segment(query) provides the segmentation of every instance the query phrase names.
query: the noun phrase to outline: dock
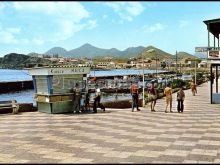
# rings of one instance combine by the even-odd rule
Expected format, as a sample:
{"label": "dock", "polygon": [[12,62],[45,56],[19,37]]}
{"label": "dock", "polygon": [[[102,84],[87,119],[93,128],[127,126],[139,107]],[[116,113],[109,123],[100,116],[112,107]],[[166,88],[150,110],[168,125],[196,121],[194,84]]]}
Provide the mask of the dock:
{"label": "dock", "polygon": [[20,81],[4,82],[0,82],[0,93],[5,93],[24,90],[30,89],[34,89],[33,85],[33,81],[31,80],[26,80],[24,81]]}

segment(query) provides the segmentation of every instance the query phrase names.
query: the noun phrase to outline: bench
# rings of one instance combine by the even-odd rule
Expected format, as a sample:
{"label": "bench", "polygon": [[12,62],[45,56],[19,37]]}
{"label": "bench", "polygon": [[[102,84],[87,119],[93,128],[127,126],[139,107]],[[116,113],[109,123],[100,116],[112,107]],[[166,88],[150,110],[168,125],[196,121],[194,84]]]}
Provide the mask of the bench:
{"label": "bench", "polygon": [[18,113],[19,105],[18,105],[16,100],[9,100],[7,101],[0,101],[0,111],[3,110],[8,109],[12,109],[12,113],[15,114],[17,114]]}

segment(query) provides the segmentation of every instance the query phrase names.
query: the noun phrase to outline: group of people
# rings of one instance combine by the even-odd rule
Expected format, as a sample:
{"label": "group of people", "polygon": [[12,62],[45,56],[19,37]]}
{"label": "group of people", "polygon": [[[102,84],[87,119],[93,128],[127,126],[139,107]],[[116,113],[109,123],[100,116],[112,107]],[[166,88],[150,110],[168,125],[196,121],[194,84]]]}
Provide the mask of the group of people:
{"label": "group of people", "polygon": [[[156,102],[159,94],[157,88],[157,84],[153,82],[152,82],[150,86],[148,86],[148,98],[150,102],[151,111],[153,112],[157,111],[155,109]],[[167,83],[167,84],[163,92],[165,96],[166,104],[165,113],[168,113],[168,108],[169,106],[169,110],[172,114],[172,96],[173,90],[170,83]],[[133,84],[131,86],[132,104],[132,113],[134,110],[135,105],[138,111],[140,111],[138,104],[138,95],[139,95],[138,91],[138,87],[136,83],[134,81]],[[177,104],[177,110],[180,114],[181,113],[184,111],[184,104],[185,94],[183,90],[183,87],[180,87],[179,91],[177,93],[177,98],[176,96]],[[194,97],[197,92],[196,84],[193,80],[191,83],[191,90]]]}
{"label": "group of people", "polygon": [[[79,112],[82,111],[81,105],[83,104],[81,101],[82,101],[82,96],[80,88],[78,83],[77,82],[75,86],[73,89],[73,112],[77,113],[81,113]],[[148,98],[150,101],[151,112],[156,112],[155,107],[158,97],[157,83],[152,82],[150,86],[148,86]],[[133,82],[130,89],[130,92],[132,96],[132,112],[134,112],[134,108],[136,107],[138,112],[139,110],[140,112],[139,105],[139,89],[137,83]],[[167,83],[167,84],[163,92],[165,96],[166,104],[165,113],[168,113],[168,108],[169,106],[169,110],[172,114],[172,95],[173,91],[170,83]],[[97,114],[97,109],[98,107],[105,111],[105,109],[104,105],[100,102],[101,98],[101,91],[96,84],[96,88],[95,95],[93,105],[93,112]],[[179,91],[177,93],[177,110],[179,113],[183,112],[184,108],[184,104],[185,94],[183,90],[183,87],[180,87]],[[196,85],[193,80],[191,83],[191,90],[194,97],[197,92],[197,90]],[[90,99],[88,91],[86,94],[85,100],[84,101],[83,99],[86,110],[89,106],[89,101]]]}
{"label": "group of people", "polygon": [[[73,97],[72,98],[73,109],[73,113],[78,113],[86,111],[90,106],[90,95],[88,91],[85,94],[85,99],[82,99],[82,93],[78,83],[77,84],[76,82],[75,87],[72,88]],[[98,107],[105,111],[105,109],[104,105],[100,102],[101,98],[101,91],[96,84],[95,95],[93,99],[93,112],[96,113],[97,113],[97,109]]]}

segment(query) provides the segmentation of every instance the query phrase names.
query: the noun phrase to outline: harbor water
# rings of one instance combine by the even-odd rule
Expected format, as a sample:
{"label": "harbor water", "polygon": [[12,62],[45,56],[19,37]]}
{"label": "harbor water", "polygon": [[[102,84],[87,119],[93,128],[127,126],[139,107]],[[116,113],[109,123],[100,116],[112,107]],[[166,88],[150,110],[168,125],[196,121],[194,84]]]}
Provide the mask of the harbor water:
{"label": "harbor water", "polygon": [[[34,90],[24,90],[22,91],[10,92],[8,93],[0,94],[0,101],[9,100],[17,100],[18,103],[34,103],[32,104],[36,105],[36,103],[33,99],[34,94]],[[8,82],[17,81],[32,80],[32,77],[29,75],[27,70],[18,70],[4,69],[0,69],[0,82]],[[109,75],[107,76],[112,76],[116,75],[121,76],[130,74],[131,75],[139,75],[143,73],[143,70],[121,69],[116,69],[118,70],[100,71],[91,71],[89,75],[88,73],[88,77],[99,76],[104,76]],[[112,93],[110,94],[104,93],[102,98],[102,102],[103,101],[124,100],[131,99],[131,95],[129,94],[120,94]],[[150,73],[154,73],[157,71],[153,70],[144,70],[144,72],[145,74]]]}
{"label": "harbor water", "polygon": [[[0,69],[0,82],[6,82],[17,81],[32,80],[32,77],[29,75],[27,70],[18,70],[4,69]],[[141,75],[143,74],[143,70],[131,69],[112,69],[114,70],[94,71],[90,71],[90,74],[89,72],[88,77],[92,77],[97,76],[97,77],[108,76],[116,76],[133,75]],[[144,74],[147,74],[156,73],[156,70],[144,70]],[[166,71],[161,70],[157,70],[158,73],[164,72]]]}

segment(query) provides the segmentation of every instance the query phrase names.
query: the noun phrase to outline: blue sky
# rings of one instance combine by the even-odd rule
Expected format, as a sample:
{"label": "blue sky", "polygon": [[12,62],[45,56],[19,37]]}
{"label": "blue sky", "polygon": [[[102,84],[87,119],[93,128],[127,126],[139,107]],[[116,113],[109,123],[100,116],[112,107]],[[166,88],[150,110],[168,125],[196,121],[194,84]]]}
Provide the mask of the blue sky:
{"label": "blue sky", "polygon": [[203,22],[204,20],[220,18],[220,2],[214,1],[208,2],[182,2],[147,1],[143,2],[133,1],[125,1],[105,2],[95,1],[91,2],[87,1],[76,2],[60,1],[50,1],[46,2],[40,1],[18,2],[0,2],[0,57],[13,52],[27,54],[31,52],[43,53],[53,47],[58,46],[62,47],[68,50],[74,49],[86,43],[90,43],[94,46],[107,49],[112,48],[123,50],[129,47],[144,46],[152,45],[174,55],[176,51],[185,51],[194,55],[195,47],[202,46],[207,46],[207,31],[206,26]]}

